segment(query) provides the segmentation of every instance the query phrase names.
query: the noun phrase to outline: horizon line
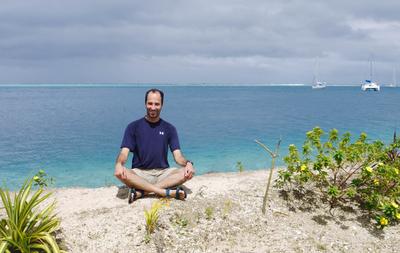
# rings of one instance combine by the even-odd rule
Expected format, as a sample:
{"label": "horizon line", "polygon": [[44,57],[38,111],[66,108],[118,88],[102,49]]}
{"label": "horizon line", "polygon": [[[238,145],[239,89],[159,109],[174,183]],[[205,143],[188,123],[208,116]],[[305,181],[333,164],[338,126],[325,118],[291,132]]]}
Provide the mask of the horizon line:
{"label": "horizon line", "polygon": [[[195,86],[216,87],[220,86],[227,87],[231,86],[234,87],[272,87],[276,86],[299,87],[311,87],[313,84],[295,83],[248,83],[250,84],[242,83],[9,83],[7,84],[0,84],[0,87],[137,87],[160,86],[179,86],[183,87],[190,86]],[[328,84],[327,87],[354,87],[361,86],[361,84]]]}

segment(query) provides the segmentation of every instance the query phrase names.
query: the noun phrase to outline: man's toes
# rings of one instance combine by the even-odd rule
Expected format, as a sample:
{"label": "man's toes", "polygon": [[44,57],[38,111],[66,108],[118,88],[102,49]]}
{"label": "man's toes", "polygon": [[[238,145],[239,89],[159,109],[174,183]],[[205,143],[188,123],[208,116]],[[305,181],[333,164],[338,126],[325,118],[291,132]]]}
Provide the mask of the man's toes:
{"label": "man's toes", "polygon": [[183,190],[179,193],[181,193],[182,199],[186,199],[187,195],[186,191]]}
{"label": "man's toes", "polygon": [[180,190],[178,198],[181,200],[184,199],[184,193],[183,195],[181,191]]}
{"label": "man's toes", "polygon": [[[185,192],[182,190],[180,190],[178,194],[179,194],[178,198],[180,199],[178,200],[184,200],[185,198]],[[177,191],[175,191],[175,199],[176,197]]]}

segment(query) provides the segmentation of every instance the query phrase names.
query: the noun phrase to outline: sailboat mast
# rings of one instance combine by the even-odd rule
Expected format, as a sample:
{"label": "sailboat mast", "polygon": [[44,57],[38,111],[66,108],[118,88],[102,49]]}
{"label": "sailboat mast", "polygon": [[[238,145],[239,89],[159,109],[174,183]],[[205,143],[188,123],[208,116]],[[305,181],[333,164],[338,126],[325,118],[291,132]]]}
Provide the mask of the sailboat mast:
{"label": "sailboat mast", "polygon": [[372,63],[373,65],[372,60],[370,60],[370,79],[372,83],[373,81],[372,77],[373,79],[373,74],[372,71],[373,73],[373,68]]}
{"label": "sailboat mast", "polygon": [[319,72],[319,57],[317,57],[315,61],[314,69],[314,73],[313,84],[317,84],[319,80],[318,81],[319,76],[318,78]]}

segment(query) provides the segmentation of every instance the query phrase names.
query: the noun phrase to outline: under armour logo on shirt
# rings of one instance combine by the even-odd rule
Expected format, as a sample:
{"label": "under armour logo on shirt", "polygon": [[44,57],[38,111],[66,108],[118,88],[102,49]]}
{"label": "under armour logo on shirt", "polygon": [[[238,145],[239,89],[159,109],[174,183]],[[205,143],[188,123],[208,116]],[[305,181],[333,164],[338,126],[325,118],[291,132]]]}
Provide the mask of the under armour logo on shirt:
{"label": "under armour logo on shirt", "polygon": [[160,135],[164,135],[164,132],[162,131],[159,132]]}

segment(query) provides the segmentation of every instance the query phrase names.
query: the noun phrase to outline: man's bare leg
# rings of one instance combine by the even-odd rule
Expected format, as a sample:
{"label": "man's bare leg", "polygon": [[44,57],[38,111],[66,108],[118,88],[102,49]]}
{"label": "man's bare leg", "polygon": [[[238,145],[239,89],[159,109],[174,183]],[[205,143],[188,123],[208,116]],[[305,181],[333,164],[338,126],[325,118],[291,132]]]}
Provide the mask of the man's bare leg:
{"label": "man's bare leg", "polygon": [[157,187],[165,189],[168,188],[173,187],[184,183],[188,180],[184,178],[184,171],[181,167],[181,169],[177,169],[173,171],[165,178],[155,184]]}
{"label": "man's bare leg", "polygon": [[[155,184],[156,186],[160,188],[165,189],[179,185],[180,185],[186,182],[187,180],[184,176],[184,171],[182,167],[181,169],[175,170],[172,172],[165,178]],[[180,191],[179,194],[179,199],[184,199],[185,197],[185,193],[182,191]],[[176,190],[170,190],[171,195],[172,197],[176,197]]]}
{"label": "man's bare leg", "polygon": [[[146,195],[150,193],[154,193],[162,197],[166,197],[166,188],[181,184],[186,181],[183,176],[183,170],[178,170],[171,173],[168,177],[161,181],[156,184],[152,184],[147,181],[139,176],[133,171],[128,169],[126,172],[128,178],[124,179],[118,177],[118,179],[131,188],[139,189],[144,191]],[[176,194],[176,190],[170,190],[170,196],[175,198]],[[183,199],[184,197],[184,192],[180,193],[180,198]],[[142,197],[140,192],[137,192],[138,195],[137,198]]]}
{"label": "man's bare leg", "polygon": [[154,185],[150,183],[136,174],[136,173],[131,170],[127,169],[126,172],[127,177],[128,178],[124,179],[118,177],[118,179],[128,186],[128,187],[143,190],[149,193],[153,192],[156,194],[161,196],[165,196],[165,190]]}

